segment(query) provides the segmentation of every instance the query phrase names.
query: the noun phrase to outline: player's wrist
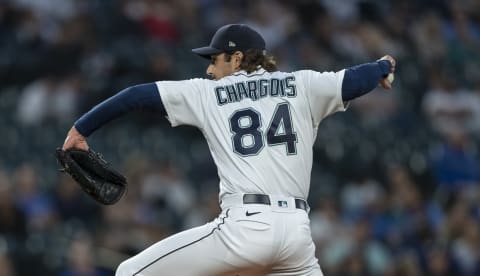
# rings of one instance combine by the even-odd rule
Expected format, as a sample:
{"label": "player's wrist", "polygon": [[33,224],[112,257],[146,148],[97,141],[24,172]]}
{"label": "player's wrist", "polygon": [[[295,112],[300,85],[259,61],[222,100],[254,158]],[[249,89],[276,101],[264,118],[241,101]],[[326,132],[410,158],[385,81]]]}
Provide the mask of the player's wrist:
{"label": "player's wrist", "polygon": [[391,71],[392,65],[391,61],[387,60],[378,60],[377,62],[379,65],[381,72],[383,78],[387,77],[388,75]]}
{"label": "player's wrist", "polygon": [[74,133],[83,137],[88,137],[87,132],[82,126],[79,122],[80,121],[78,121],[74,123],[71,130],[75,132]]}

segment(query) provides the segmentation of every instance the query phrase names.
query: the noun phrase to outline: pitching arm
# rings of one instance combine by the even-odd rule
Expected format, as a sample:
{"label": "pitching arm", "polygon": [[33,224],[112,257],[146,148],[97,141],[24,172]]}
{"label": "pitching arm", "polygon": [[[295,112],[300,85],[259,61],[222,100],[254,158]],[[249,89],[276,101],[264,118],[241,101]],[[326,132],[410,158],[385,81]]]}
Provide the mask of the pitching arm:
{"label": "pitching arm", "polygon": [[365,94],[369,92],[381,83],[383,88],[390,89],[391,86],[386,79],[389,73],[393,72],[395,66],[395,62],[392,57],[392,60],[388,59],[383,59],[375,62],[362,64],[352,67],[346,69],[342,85],[342,97],[343,101],[349,101]]}

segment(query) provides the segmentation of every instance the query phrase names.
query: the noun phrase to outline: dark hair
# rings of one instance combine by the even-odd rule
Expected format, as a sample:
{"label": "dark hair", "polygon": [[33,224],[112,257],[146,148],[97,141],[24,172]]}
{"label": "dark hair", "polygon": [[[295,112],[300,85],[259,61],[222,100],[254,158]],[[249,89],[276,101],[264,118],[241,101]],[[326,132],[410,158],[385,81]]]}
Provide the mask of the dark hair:
{"label": "dark hair", "polygon": [[[258,66],[260,66],[267,71],[270,72],[278,71],[276,61],[272,55],[264,54],[264,50],[250,49],[243,53],[244,56],[241,63],[240,68],[248,73],[258,70]],[[225,61],[228,62],[231,60],[232,52],[228,53],[225,53]]]}

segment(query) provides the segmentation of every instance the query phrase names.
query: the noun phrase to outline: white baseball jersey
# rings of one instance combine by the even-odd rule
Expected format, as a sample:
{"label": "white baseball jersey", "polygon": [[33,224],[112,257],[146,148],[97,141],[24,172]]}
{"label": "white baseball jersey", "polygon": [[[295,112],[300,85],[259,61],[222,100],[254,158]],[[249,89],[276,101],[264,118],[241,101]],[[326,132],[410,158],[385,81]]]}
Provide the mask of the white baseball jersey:
{"label": "white baseball jersey", "polygon": [[220,196],[231,193],[253,193],[283,195],[306,199],[309,190],[312,161],[312,148],[320,121],[328,115],[344,109],[341,93],[344,71],[321,73],[309,70],[296,71],[292,73],[278,72],[271,73],[261,69],[250,74],[241,71],[218,80],[196,79],[181,81],[160,81],[156,83],[172,126],[189,125],[198,127],[205,136],[217,168],[220,180]]}
{"label": "white baseball jersey", "polygon": [[[200,128],[207,140],[218,170],[220,181],[221,214],[210,223],[181,232],[156,243],[137,255],[122,262],[116,272],[117,276],[143,276],[166,275],[187,276],[250,275],[289,276],[323,276],[315,254],[315,246],[311,237],[308,213],[308,208],[297,205],[297,200],[307,198],[312,164],[312,148],[320,121],[328,115],[344,109],[341,94],[344,71],[333,73],[321,73],[307,70],[290,73],[277,72],[271,73],[261,69],[250,74],[241,71],[219,80],[194,79],[183,81],[159,81],[157,85],[170,121],[173,126],[185,124]],[[253,194],[268,197],[269,202],[246,202],[244,194]]]}

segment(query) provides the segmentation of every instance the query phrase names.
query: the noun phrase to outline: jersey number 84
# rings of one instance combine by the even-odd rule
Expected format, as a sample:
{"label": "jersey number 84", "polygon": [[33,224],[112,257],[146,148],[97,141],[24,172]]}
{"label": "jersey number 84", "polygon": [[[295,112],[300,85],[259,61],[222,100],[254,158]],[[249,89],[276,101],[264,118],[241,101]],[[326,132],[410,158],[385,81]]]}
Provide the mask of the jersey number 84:
{"label": "jersey number 84", "polygon": [[[232,142],[234,152],[242,156],[250,156],[257,155],[264,147],[264,134],[262,130],[261,115],[258,111],[253,108],[248,108],[235,111],[229,119],[230,125],[230,129],[232,133]],[[288,103],[279,103],[276,107],[272,118],[266,131],[266,141],[269,146],[285,144],[287,155],[291,155],[296,154],[297,135],[294,131],[291,118],[290,107]]]}

